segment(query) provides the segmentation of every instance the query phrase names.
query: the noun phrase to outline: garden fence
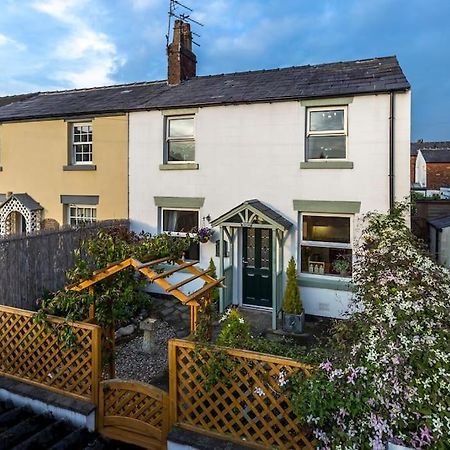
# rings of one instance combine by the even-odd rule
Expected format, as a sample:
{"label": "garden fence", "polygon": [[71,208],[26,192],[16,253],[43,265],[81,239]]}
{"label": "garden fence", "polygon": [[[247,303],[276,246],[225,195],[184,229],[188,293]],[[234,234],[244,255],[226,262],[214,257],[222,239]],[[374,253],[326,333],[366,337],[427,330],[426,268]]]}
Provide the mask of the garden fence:
{"label": "garden fence", "polygon": [[[34,317],[36,313],[0,305],[0,375],[15,379],[77,398],[90,401],[98,404],[98,392],[101,370],[101,328],[95,325],[76,322],[70,324],[70,328],[75,338],[75,345],[67,346],[60,340],[59,335],[43,324],[36,323]],[[48,316],[49,324],[55,326],[63,324],[63,319]]]}
{"label": "garden fence", "polygon": [[[170,382],[171,422],[189,430],[212,434],[222,438],[228,438],[237,442],[245,442],[261,448],[300,449],[315,449],[315,443],[310,431],[300,427],[298,419],[293,411],[286,391],[288,378],[295,372],[301,371],[308,375],[312,367],[291,359],[242,350],[216,347],[198,347],[194,342],[174,339],[169,342],[169,370]],[[223,357],[215,361],[222,361],[219,366],[211,367],[211,362],[217,352],[226,355],[226,362]],[[208,387],[208,379],[214,375],[214,381]]]}
{"label": "garden fence", "polygon": [[38,232],[27,235],[10,236],[0,239],[0,303],[6,305],[29,310],[37,310],[36,300],[41,297],[47,292],[52,292],[64,287],[66,280],[65,273],[74,265],[75,259],[74,250],[78,249],[82,240],[94,235],[101,229],[120,225],[128,227],[128,220],[104,221],[86,225],[79,228],[67,228],[56,230]]}

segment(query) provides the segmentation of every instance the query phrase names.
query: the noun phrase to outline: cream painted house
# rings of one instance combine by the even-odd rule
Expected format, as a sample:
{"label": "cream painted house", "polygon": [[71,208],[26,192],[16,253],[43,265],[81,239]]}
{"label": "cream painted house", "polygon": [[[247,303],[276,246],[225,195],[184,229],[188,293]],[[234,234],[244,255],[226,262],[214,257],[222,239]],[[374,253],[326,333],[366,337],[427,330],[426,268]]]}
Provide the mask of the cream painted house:
{"label": "cream painted house", "polygon": [[89,111],[89,103],[78,115],[76,106],[82,99],[95,93],[99,96],[99,90],[81,90],[40,94],[16,101],[0,108],[0,190],[1,194],[0,215],[0,234],[27,232],[69,224],[76,225],[80,223],[106,219],[122,219],[128,217],[128,116],[126,112],[104,113],[100,110],[93,112]]}

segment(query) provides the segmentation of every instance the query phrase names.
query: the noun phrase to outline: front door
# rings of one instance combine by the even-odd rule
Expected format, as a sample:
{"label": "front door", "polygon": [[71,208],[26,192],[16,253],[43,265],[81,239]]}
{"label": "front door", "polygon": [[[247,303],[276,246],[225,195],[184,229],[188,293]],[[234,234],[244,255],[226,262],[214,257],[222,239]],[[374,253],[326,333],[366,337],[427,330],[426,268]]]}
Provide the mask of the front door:
{"label": "front door", "polygon": [[272,307],[272,232],[270,229],[258,228],[243,228],[243,304],[255,306]]}

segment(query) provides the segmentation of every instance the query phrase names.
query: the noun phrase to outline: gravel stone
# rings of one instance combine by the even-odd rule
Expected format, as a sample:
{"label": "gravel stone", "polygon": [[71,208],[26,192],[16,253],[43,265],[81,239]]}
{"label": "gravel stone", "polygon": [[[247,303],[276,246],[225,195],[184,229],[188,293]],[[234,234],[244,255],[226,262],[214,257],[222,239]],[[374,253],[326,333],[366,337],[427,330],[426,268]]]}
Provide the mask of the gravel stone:
{"label": "gravel stone", "polygon": [[121,379],[136,380],[144,382],[151,383],[153,379],[161,376],[166,372],[168,363],[167,359],[168,347],[168,340],[177,336],[175,330],[165,322],[160,321],[157,325],[156,336],[155,334],[157,351],[150,354],[142,351],[143,336],[139,336],[125,343],[117,345],[116,350],[116,376]]}

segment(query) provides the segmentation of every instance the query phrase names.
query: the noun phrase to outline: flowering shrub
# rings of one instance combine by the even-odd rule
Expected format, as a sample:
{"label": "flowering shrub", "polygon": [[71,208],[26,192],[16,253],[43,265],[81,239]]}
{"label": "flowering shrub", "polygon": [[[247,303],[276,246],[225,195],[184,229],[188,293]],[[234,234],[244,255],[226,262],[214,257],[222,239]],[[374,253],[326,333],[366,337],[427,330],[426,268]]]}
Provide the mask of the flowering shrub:
{"label": "flowering shrub", "polygon": [[214,230],[208,227],[204,227],[199,229],[198,228],[197,234],[198,240],[201,242],[205,243],[209,241],[212,237],[214,233]]}
{"label": "flowering shrub", "polygon": [[297,383],[292,401],[297,414],[314,429],[321,448],[332,449],[385,449],[387,441],[420,449],[448,449],[450,430],[449,300],[450,296],[450,272],[432,261],[413,236],[404,221],[405,205],[399,205],[388,215],[370,214],[354,268],[355,296],[358,306],[348,320],[337,325],[332,357],[321,363],[313,377]]}

